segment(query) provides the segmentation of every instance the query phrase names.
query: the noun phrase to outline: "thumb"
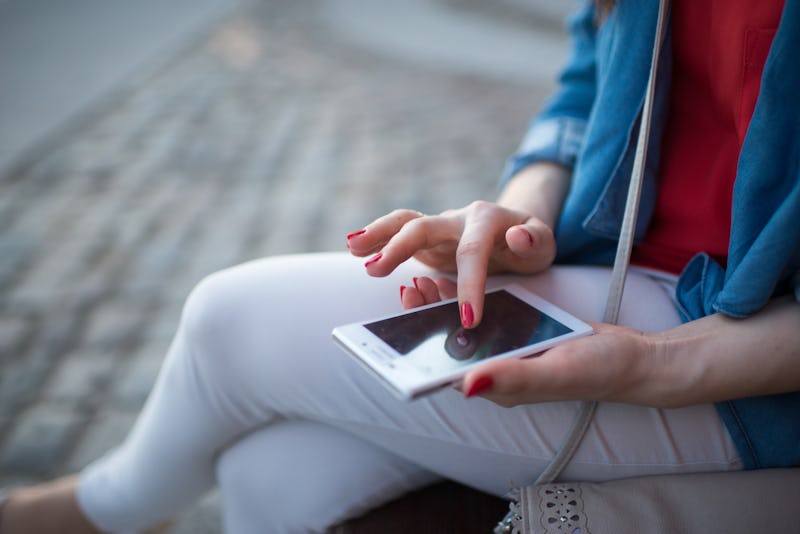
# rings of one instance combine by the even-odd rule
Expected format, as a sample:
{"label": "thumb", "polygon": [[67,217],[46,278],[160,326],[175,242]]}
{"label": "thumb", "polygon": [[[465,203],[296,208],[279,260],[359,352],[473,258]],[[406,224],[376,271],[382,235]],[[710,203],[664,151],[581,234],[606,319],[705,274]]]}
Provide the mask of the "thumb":
{"label": "thumb", "polygon": [[462,383],[462,390],[465,396],[469,397],[484,394],[507,393],[509,389],[513,389],[520,386],[521,377],[519,364],[521,360],[517,358],[501,358],[487,361],[478,368],[467,373],[464,377]]}
{"label": "thumb", "polygon": [[549,267],[555,257],[556,249],[555,239],[552,230],[545,224],[534,217],[522,224],[510,227],[506,232],[505,237],[508,248],[509,254],[507,267],[515,272],[526,273],[537,272]]}

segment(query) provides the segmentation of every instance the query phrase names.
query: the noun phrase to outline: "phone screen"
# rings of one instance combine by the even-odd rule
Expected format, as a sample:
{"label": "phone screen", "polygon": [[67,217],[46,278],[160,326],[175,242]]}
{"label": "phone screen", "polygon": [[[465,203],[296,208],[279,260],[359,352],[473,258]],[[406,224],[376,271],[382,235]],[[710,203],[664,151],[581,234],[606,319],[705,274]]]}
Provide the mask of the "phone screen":
{"label": "phone screen", "polygon": [[394,349],[408,363],[427,375],[453,370],[486,358],[539,343],[572,332],[570,328],[548,315],[504,290],[486,293],[483,319],[479,325],[472,329],[464,329],[461,325],[457,301],[365,324],[367,329]]}

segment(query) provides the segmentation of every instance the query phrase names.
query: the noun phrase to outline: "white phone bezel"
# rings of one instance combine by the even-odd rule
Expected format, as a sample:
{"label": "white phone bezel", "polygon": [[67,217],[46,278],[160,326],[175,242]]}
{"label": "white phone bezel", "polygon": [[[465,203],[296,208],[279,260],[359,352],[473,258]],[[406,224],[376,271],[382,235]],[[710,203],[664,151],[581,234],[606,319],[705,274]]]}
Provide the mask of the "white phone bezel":
{"label": "white phone bezel", "polygon": [[[467,364],[462,367],[434,376],[425,375],[413,366],[404,365],[402,355],[369,330],[363,325],[402,315],[413,314],[425,309],[447,304],[458,299],[447,300],[364,321],[339,326],[333,329],[332,335],[335,341],[401,399],[410,400],[449,386],[458,380],[468,371],[486,361],[482,360]],[[517,284],[509,284],[492,290],[488,293],[504,290],[569,328],[570,332],[518,349],[492,356],[489,359],[501,358],[525,357],[540,353],[562,342],[591,334],[593,330],[588,324],[523,287]]]}

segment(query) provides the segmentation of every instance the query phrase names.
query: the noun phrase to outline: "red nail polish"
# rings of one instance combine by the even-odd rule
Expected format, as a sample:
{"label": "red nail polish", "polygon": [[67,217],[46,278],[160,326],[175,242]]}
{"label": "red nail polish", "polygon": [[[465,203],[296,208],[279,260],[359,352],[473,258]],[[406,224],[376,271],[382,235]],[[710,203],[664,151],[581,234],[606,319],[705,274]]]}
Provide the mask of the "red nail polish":
{"label": "red nail polish", "polygon": [[378,261],[382,258],[382,253],[378,253],[367,261],[364,265],[366,267]]}
{"label": "red nail polish", "polygon": [[534,239],[532,235],[529,230],[524,229],[525,232],[528,238],[530,246],[533,246],[534,244]]}
{"label": "red nail polish", "polygon": [[406,286],[402,285],[400,287],[400,297],[401,301],[402,301],[405,290],[407,289]]}
{"label": "red nail polish", "polygon": [[465,393],[465,397],[469,398],[477,395],[489,389],[493,384],[493,380],[491,376],[486,375],[482,375],[477,378],[470,386]]}
{"label": "red nail polish", "polygon": [[464,302],[461,306],[461,320],[463,328],[469,328],[473,325],[474,319],[474,314],[472,306],[469,302]]}
{"label": "red nail polish", "polygon": [[420,291],[420,289],[418,283],[418,279],[419,278],[416,277],[412,278],[413,283],[415,288],[419,291]]}
{"label": "red nail polish", "polygon": [[360,235],[364,234],[366,231],[366,229],[362,229],[351,233],[346,236],[346,239],[349,240],[354,237]]}

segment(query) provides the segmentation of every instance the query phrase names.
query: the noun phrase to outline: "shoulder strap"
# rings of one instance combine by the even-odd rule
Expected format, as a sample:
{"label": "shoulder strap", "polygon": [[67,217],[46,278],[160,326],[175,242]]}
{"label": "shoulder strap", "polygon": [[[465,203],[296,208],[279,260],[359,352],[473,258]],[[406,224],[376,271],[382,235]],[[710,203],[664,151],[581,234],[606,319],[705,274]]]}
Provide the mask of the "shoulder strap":
{"label": "shoulder strap", "polygon": [[[641,116],[633,167],[617,249],[614,263],[603,321],[612,324],[617,323],[633,242],[649,137],[658,63],[665,30],[669,0],[661,0],[660,2],[647,88]],[[597,405],[597,401],[581,401],[577,410],[571,426],[558,451],[548,466],[536,480],[536,484],[553,482],[560,474],[573,455],[588,428]]]}

